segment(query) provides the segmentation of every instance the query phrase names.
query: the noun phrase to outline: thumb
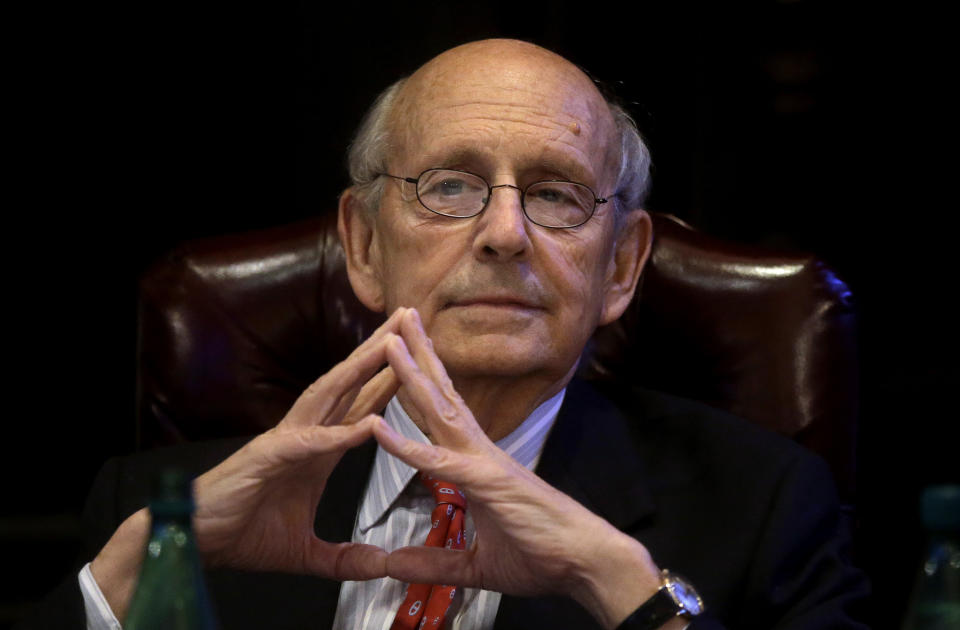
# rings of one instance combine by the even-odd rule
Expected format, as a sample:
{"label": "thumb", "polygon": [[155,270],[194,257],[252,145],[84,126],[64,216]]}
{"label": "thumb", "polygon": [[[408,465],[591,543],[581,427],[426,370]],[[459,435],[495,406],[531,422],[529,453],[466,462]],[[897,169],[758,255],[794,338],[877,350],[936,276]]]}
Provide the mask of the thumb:
{"label": "thumb", "polygon": [[387,552],[377,546],[357,543],[332,543],[315,538],[310,542],[310,550],[305,562],[305,572],[311,574],[338,581],[374,579],[386,576]]}
{"label": "thumb", "polygon": [[412,546],[398,549],[389,554],[386,559],[386,571],[388,576],[410,583],[445,584],[472,587],[482,587],[481,581],[474,569],[475,552],[471,550],[456,550],[439,547]]}

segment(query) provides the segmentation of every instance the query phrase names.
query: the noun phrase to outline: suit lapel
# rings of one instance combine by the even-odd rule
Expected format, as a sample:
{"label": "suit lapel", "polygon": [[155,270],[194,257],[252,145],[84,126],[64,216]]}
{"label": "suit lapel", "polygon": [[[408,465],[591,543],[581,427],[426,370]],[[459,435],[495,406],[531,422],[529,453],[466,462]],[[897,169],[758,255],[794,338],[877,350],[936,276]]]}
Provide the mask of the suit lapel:
{"label": "suit lapel", "polygon": [[569,385],[565,402],[546,444],[537,471],[538,475],[620,529],[631,527],[641,519],[652,514],[655,508],[651,493],[646,482],[647,476],[629,424],[637,422],[637,418],[628,418],[608,399],[602,396],[589,384],[574,379]]}
{"label": "suit lapel", "polygon": [[372,439],[362,445],[346,451],[331,475],[324,490],[318,507],[314,525],[316,536],[330,542],[348,542],[352,539],[353,528],[360,505],[364,489],[370,474],[377,445]]}
{"label": "suit lapel", "polygon": [[[377,445],[373,439],[364,444],[347,451],[329,478],[318,506],[314,527],[316,535],[323,540],[330,542],[347,542],[351,540],[355,521],[370,472]],[[332,627],[339,598],[341,582],[333,580],[320,580],[318,590],[310,596],[322,613],[310,621],[312,626],[320,628]]]}
{"label": "suit lapel", "polygon": [[[629,423],[639,419],[628,419],[608,400],[586,383],[575,380],[569,384],[563,407],[547,440],[536,472],[542,478],[621,530],[634,528],[653,515],[655,507],[635,438],[630,432]],[[571,599],[558,597],[538,598],[520,598],[503,595],[494,628],[535,627],[564,628],[568,627],[585,628],[595,627],[596,623],[588,613]]]}

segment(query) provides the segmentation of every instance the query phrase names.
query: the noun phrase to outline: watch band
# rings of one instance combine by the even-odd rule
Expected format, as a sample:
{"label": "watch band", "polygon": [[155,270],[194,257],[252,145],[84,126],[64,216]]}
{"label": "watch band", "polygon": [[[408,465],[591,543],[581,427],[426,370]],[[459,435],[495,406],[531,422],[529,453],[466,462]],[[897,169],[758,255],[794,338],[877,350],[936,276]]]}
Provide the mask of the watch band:
{"label": "watch band", "polygon": [[659,590],[634,611],[618,626],[616,630],[656,630],[674,618],[681,615],[688,617],[700,614],[703,609],[703,603],[699,596],[690,584],[680,577],[664,569],[661,573],[661,582]]}
{"label": "watch band", "polygon": [[632,613],[618,626],[617,630],[656,630],[678,615],[678,607],[665,588],[661,588],[652,596]]}

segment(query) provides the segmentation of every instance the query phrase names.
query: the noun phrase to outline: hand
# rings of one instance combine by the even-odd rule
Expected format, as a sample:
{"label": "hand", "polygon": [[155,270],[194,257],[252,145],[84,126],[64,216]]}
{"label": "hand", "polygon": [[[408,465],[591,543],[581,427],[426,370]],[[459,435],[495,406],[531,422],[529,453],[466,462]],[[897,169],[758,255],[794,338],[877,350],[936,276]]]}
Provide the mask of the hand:
{"label": "hand", "polygon": [[374,419],[363,417],[384,407],[399,386],[390,367],[369,379],[386,360],[385,345],[404,314],[401,308],[345,360],[308,388],[276,427],[256,438],[228,459],[195,481],[197,509],[193,520],[199,549],[209,565],[238,568],[312,574],[339,580],[383,577],[385,554],[380,548],[350,543],[332,544],[314,537],[313,529],[316,510],[329,476],[347,448],[358,445],[371,436]]}
{"label": "hand", "polygon": [[659,588],[659,572],[643,546],[518,464],[488,439],[456,392],[422,327],[415,310],[402,318],[400,337],[388,340],[386,357],[426,425],[436,445],[426,445],[403,438],[382,421],[373,427],[375,437],[384,449],[412,466],[459,485],[464,492],[478,533],[471,549],[464,551],[411,546],[394,552],[386,559],[388,575],[409,582],[454,584],[482,588],[517,595],[562,594],[576,598],[606,627],[613,627]]}
{"label": "hand", "polygon": [[[208,565],[238,568],[312,574],[337,580],[377,578],[385,575],[386,552],[377,547],[350,543],[335,544],[317,539],[313,531],[315,513],[326,482],[345,450],[370,438],[376,419],[367,415],[383,408],[399,387],[391,368],[376,372],[386,361],[386,350],[406,311],[399,308],[370,338],[301,395],[281,422],[195,481],[194,488],[196,508],[193,521],[198,548]],[[92,564],[93,575],[119,620],[123,618],[140,564],[149,518],[144,509],[123,523]]]}

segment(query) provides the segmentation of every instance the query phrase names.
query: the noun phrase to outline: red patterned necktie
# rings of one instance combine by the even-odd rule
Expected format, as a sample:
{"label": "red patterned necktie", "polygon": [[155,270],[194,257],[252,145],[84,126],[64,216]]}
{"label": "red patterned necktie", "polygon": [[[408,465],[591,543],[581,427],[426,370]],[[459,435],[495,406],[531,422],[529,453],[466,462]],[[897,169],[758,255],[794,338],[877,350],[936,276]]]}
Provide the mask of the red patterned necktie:
{"label": "red patterned necktie", "polygon": [[[426,546],[464,549],[464,520],[466,505],[464,495],[454,484],[438,480],[426,474],[421,474],[420,480],[432,493],[437,504],[432,513],[432,527],[425,542]],[[448,585],[410,584],[406,596],[395,618],[390,630],[413,630],[418,627],[433,630],[440,630],[443,626],[446,614],[456,592],[456,587]]]}

